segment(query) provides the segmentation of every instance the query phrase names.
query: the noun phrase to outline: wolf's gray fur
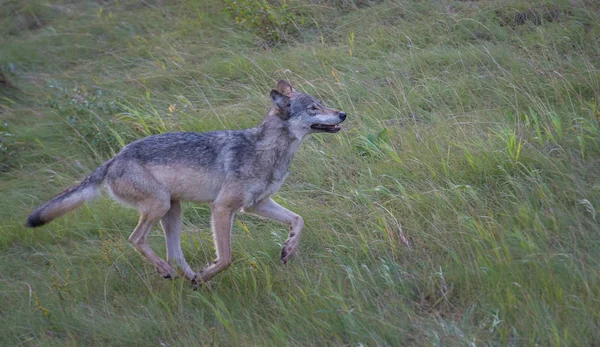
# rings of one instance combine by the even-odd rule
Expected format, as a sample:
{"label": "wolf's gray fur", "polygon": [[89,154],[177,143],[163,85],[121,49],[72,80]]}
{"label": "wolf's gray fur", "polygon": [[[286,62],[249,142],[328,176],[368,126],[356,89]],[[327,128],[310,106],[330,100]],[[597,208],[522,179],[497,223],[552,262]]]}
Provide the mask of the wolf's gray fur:
{"label": "wolf's gray fur", "polygon": [[[129,144],[116,156],[99,167],[80,184],[68,189],[40,207],[28,217],[26,227],[40,226],[72,210],[95,197],[102,183],[116,200],[136,208],[140,214],[140,221],[129,239],[136,249],[152,263],[164,278],[175,277],[174,265],[187,278],[196,283],[204,283],[231,264],[231,226],[234,215],[241,210],[289,224],[290,234],[281,252],[281,258],[284,264],[295,251],[304,224],[301,217],[275,203],[270,196],[279,189],[286,177],[295,152],[307,134],[318,132],[334,133],[340,130],[339,124],[345,120],[347,114],[324,106],[312,96],[297,92],[287,81],[280,81],[271,94],[273,105],[260,125],[251,129],[197,133],[186,132],[168,133],[148,137]],[[181,249],[181,212],[180,201],[210,202],[211,220],[217,254],[217,260],[196,274],[186,262]],[[160,258],[149,248],[147,237],[152,228],[160,220],[166,238],[167,262]]]}

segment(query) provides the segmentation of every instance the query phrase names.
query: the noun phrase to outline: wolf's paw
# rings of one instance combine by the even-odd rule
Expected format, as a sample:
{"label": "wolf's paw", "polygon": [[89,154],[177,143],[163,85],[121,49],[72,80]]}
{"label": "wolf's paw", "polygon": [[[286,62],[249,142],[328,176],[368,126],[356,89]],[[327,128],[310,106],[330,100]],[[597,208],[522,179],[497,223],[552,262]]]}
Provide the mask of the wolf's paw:
{"label": "wolf's paw", "polygon": [[176,272],[168,263],[164,262],[164,263],[165,264],[161,263],[156,268],[158,273],[165,279],[171,280],[177,278],[177,274]]}
{"label": "wolf's paw", "polygon": [[164,274],[166,275],[162,275],[163,279],[170,280],[172,280],[176,278],[177,277],[170,274]]}
{"label": "wolf's paw", "polygon": [[213,282],[208,280],[204,280],[202,276],[202,271],[199,271],[194,277],[191,281],[192,287],[193,290],[197,290],[201,288],[202,287],[209,288],[209,289],[213,288]]}
{"label": "wolf's paw", "polygon": [[281,260],[283,264],[287,264],[287,261],[292,257],[296,250],[296,246],[294,245],[288,244],[288,242],[286,242],[283,247],[281,251]]}

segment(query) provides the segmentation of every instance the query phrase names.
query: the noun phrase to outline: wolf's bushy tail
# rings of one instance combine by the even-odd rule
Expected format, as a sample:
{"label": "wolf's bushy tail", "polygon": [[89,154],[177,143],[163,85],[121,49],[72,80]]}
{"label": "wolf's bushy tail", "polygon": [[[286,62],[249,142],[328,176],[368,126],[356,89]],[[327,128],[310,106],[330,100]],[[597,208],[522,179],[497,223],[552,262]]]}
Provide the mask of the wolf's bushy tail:
{"label": "wolf's bushy tail", "polygon": [[86,202],[91,200],[98,196],[100,186],[104,180],[109,166],[112,160],[109,160],[95,170],[83,181],[79,184],[71,187],[59,194],[55,197],[38,208],[27,217],[25,227],[39,227],[77,208]]}

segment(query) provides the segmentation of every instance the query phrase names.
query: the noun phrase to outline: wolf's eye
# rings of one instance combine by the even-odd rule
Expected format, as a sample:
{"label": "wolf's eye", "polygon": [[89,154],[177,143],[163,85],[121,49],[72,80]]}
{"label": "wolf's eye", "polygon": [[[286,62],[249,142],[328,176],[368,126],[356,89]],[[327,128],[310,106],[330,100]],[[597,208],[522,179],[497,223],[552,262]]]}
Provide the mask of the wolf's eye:
{"label": "wolf's eye", "polygon": [[308,108],[310,109],[308,110],[315,111],[319,110],[318,106],[314,105],[312,105]]}

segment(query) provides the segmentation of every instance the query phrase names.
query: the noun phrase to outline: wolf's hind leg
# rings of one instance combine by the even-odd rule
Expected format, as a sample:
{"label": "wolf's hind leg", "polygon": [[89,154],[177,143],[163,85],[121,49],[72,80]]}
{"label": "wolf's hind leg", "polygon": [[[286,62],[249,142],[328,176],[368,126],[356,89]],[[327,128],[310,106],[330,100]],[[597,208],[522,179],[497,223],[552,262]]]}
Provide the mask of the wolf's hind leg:
{"label": "wolf's hind leg", "polygon": [[105,183],[112,196],[118,201],[136,208],[140,214],[138,225],[128,239],[136,250],[152,263],[163,277],[172,279],[175,275],[175,271],[167,262],[156,255],[149,246],[148,237],[153,227],[171,208],[169,191],[155,179],[153,175],[135,161],[127,160],[115,160],[107,173]]}
{"label": "wolf's hind leg", "polygon": [[168,263],[178,268],[187,279],[192,280],[194,279],[195,274],[186,261],[181,246],[181,224],[182,218],[181,205],[180,201],[171,201],[171,207],[161,220],[161,225],[165,235],[167,252],[167,259]]}
{"label": "wolf's hind leg", "polygon": [[150,209],[146,212],[142,212],[137,226],[129,238],[130,243],[135,247],[137,251],[141,254],[153,264],[161,276],[165,278],[174,278],[176,274],[171,265],[154,253],[149,244],[148,237],[154,225],[166,214],[170,207],[168,203],[161,203],[160,201],[156,201],[154,208]]}
{"label": "wolf's hind leg", "polygon": [[244,212],[250,213],[291,225],[288,239],[285,242],[281,251],[281,259],[284,265],[297,250],[299,240],[304,224],[302,217],[274,202],[271,198],[266,198],[250,208],[245,208]]}

